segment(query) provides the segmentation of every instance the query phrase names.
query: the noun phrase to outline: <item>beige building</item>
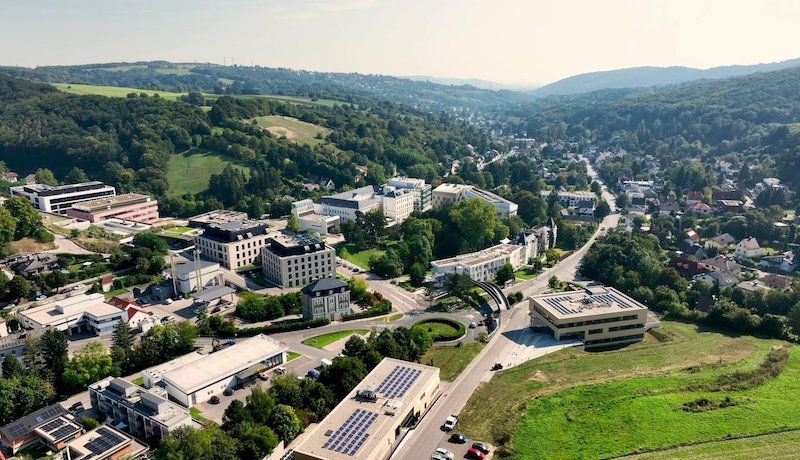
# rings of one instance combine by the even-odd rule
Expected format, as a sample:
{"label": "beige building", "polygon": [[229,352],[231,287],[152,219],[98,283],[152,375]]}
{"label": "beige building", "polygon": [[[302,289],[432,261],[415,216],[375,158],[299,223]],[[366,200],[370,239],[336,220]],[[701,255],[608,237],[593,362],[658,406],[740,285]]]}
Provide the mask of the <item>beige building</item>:
{"label": "beige building", "polygon": [[465,199],[467,193],[472,187],[472,186],[460,184],[453,184],[445,183],[435,188],[432,193],[432,203],[435,208],[447,204],[453,205]]}
{"label": "beige building", "polygon": [[438,368],[385,357],[343,401],[339,403],[317,427],[294,448],[293,460],[383,460],[387,458],[406,433],[431,406],[440,392],[440,381]]}
{"label": "beige building", "polygon": [[32,308],[19,312],[17,316],[20,325],[27,329],[45,329],[50,327],[65,332],[69,335],[86,332],[91,332],[99,336],[107,335],[113,333],[120,319],[128,320],[127,313],[119,308],[105,302],[102,294],[82,294],[59,300],[54,303]]}
{"label": "beige building", "polygon": [[531,327],[549,329],[556,340],[575,338],[582,340],[586,347],[639,341],[643,339],[646,328],[648,311],[647,307],[613,288],[601,286],[591,286],[582,291],[549,293],[530,297],[529,302]]}
{"label": "beige building", "polygon": [[284,288],[304,286],[312,281],[335,276],[335,250],[316,237],[304,234],[294,234],[286,232],[272,234],[262,250],[262,270],[266,279]]}
{"label": "beige building", "polygon": [[455,274],[466,275],[475,281],[493,281],[499,269],[508,262],[515,271],[522,266],[526,261],[525,257],[526,251],[524,246],[502,243],[480,251],[456,256],[431,262],[432,276],[437,283],[443,283],[447,276]]}
{"label": "beige building", "polygon": [[327,318],[333,321],[342,320],[342,315],[351,313],[350,300],[350,292],[348,284],[336,278],[323,278],[310,284],[302,289],[303,317],[305,321],[322,318]]}
{"label": "beige building", "polygon": [[225,268],[234,270],[238,268],[253,264],[259,259],[262,248],[266,245],[268,236],[268,226],[265,222],[248,220],[242,220],[218,224],[212,224],[205,228],[203,233],[195,237],[195,245],[205,259],[218,263]]}

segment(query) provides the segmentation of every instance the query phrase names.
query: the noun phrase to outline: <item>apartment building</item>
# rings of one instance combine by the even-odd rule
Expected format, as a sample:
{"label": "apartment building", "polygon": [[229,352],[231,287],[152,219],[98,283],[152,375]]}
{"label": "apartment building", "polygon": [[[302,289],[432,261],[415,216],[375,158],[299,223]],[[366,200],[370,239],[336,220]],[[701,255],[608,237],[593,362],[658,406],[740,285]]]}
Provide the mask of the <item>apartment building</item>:
{"label": "apartment building", "polygon": [[106,198],[78,203],[66,211],[66,215],[88,221],[93,223],[113,218],[151,225],[159,221],[158,201],[146,195],[131,193]]}
{"label": "apartment building", "polygon": [[[576,191],[572,192],[563,190],[559,190],[557,193],[560,203],[563,207],[579,209],[584,208],[594,209],[596,206],[597,198],[594,193],[587,191]],[[547,202],[548,201],[552,191],[541,191],[540,194],[541,198]]]}
{"label": "apartment building", "polygon": [[342,315],[351,313],[350,298],[350,292],[348,284],[336,278],[322,278],[310,284],[302,289],[303,317],[306,321],[323,318],[327,318],[334,322],[342,319]]}
{"label": "apartment building", "polygon": [[400,189],[408,189],[412,191],[414,197],[413,208],[416,211],[426,211],[432,208],[432,193],[433,189],[431,184],[426,184],[424,180],[420,179],[404,177],[395,177],[388,180],[387,185]]}
{"label": "apartment building", "polygon": [[279,286],[286,288],[304,286],[312,281],[335,276],[335,250],[316,237],[304,234],[294,234],[286,232],[272,234],[267,243],[262,249],[262,263],[264,277]]}
{"label": "apartment building", "polygon": [[211,224],[205,228],[203,233],[195,237],[195,245],[205,259],[215,262],[228,269],[235,269],[253,264],[259,259],[261,250],[266,245],[268,234],[268,226],[265,222],[248,220],[238,220],[217,224]]}
{"label": "apartment building", "polygon": [[11,196],[20,196],[29,200],[35,209],[45,212],[56,214],[66,215],[68,211],[74,204],[78,203],[116,196],[115,188],[98,181],[92,181],[83,183],[55,186],[38,184],[10,187]]}

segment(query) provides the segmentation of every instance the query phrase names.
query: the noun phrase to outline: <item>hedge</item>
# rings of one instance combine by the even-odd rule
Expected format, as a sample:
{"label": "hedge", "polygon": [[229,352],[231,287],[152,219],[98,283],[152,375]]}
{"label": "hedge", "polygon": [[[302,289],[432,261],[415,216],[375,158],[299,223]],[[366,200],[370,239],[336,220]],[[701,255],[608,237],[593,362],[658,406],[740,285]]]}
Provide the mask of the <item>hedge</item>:
{"label": "hedge", "polygon": [[390,313],[392,312],[392,305],[390,301],[386,300],[382,300],[377,306],[372,307],[365,311],[359,313],[342,315],[342,322],[378,316]]}
{"label": "hedge", "polygon": [[248,328],[237,328],[237,336],[242,337],[247,337],[262,334],[271,334],[295,331],[304,329],[321,327],[330,324],[330,321],[326,318],[317,319],[308,321],[296,320],[291,320],[267,326]]}
{"label": "hedge", "polygon": [[456,332],[449,334],[439,334],[431,337],[435,341],[449,341],[456,340],[464,336],[466,332],[466,328],[464,324],[458,321],[447,318],[432,318],[422,320],[415,323],[414,326],[421,326],[428,323],[443,323],[451,326],[456,329]]}

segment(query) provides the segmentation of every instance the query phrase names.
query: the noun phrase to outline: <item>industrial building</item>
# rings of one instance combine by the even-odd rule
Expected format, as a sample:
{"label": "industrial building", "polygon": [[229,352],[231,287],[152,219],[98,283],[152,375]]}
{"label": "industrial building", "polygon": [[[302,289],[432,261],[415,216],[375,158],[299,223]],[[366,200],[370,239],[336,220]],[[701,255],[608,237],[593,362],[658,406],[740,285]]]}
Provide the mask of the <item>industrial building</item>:
{"label": "industrial building", "polygon": [[92,181],[83,183],[55,186],[38,184],[10,187],[11,196],[20,196],[29,200],[35,209],[49,213],[65,215],[74,204],[89,201],[116,196],[115,188],[98,181]]}
{"label": "industrial building", "polygon": [[88,221],[93,223],[114,218],[124,221],[129,221],[151,225],[159,221],[158,201],[146,195],[131,193],[101,199],[77,203],[66,211],[66,215]]}
{"label": "industrial building", "polygon": [[189,293],[198,290],[202,287],[214,286],[223,284],[221,272],[219,263],[196,259],[195,261],[176,266],[174,270],[175,283],[178,294]]}
{"label": "industrial building", "polygon": [[294,460],[386,460],[409,429],[414,426],[438,397],[440,390],[439,368],[390,358],[384,358],[361,382],[349,395],[340,402],[294,450],[293,455]]}
{"label": "industrial building", "polygon": [[71,335],[76,333],[91,332],[99,336],[110,334],[114,331],[120,319],[128,320],[127,312],[105,302],[102,294],[81,295],[65,298],[50,304],[32,308],[18,312],[17,317],[20,325],[27,329],[43,329],[51,327]]}
{"label": "industrial building", "polygon": [[556,340],[571,338],[581,339],[586,347],[610,344],[633,342],[643,340],[646,328],[648,312],[647,307],[613,288],[595,285],[580,291],[550,293],[529,297],[529,307],[532,327],[549,329]]}
{"label": "industrial building", "polygon": [[338,321],[342,319],[342,315],[351,313],[350,298],[350,290],[348,284],[336,278],[331,277],[329,278],[323,278],[312,283],[301,290],[303,307],[303,319],[307,321],[322,318],[327,318],[332,321]]}
{"label": "industrial building", "polygon": [[269,281],[281,287],[287,288],[304,286],[317,279],[328,278],[335,276],[335,250],[316,237],[305,234],[294,234],[287,232],[271,234],[266,245],[262,249],[262,268],[264,277]]}
{"label": "industrial building", "polygon": [[235,269],[251,265],[258,261],[262,247],[266,244],[268,232],[268,226],[265,222],[248,220],[240,220],[217,224],[211,224],[205,228],[203,233],[195,237],[196,248],[200,251],[203,257],[228,269]]}
{"label": "industrial building", "polygon": [[196,360],[190,360],[181,366],[167,371],[161,374],[161,384],[165,387],[170,398],[187,407],[207,401],[214,395],[221,395],[225,389],[239,387],[260,371],[281,365],[287,361],[288,346],[262,334],[257,336],[239,341],[235,344]]}

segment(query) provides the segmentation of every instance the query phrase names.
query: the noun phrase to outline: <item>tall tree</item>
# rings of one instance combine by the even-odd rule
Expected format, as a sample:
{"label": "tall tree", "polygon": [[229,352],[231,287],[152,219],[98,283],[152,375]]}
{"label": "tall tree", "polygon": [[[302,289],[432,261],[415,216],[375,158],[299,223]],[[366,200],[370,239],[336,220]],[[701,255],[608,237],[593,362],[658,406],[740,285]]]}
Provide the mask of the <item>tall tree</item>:
{"label": "tall tree", "polygon": [[0,206],[0,245],[3,245],[12,241],[13,241],[16,231],[18,220],[14,218],[7,208]]}
{"label": "tall tree", "polygon": [[62,379],[66,387],[75,390],[84,388],[89,384],[111,374],[113,366],[113,361],[101,343],[96,341],[91,341],[74,352],[74,356],[66,365]]}
{"label": "tall tree", "polygon": [[2,377],[5,379],[12,379],[17,377],[21,375],[23,371],[22,365],[20,363],[13,355],[9,354],[3,358],[1,369],[2,371]]}
{"label": "tall tree", "polygon": [[10,198],[6,201],[4,206],[15,219],[17,219],[17,224],[15,230],[14,239],[21,239],[21,238],[34,235],[42,226],[42,217],[33,207],[29,200],[19,196]]}
{"label": "tall tree", "polygon": [[450,211],[449,216],[451,220],[459,230],[460,234],[468,248],[475,250],[481,249],[495,237],[495,226],[497,222],[497,215],[494,206],[484,202],[477,198],[471,198],[463,201],[455,205]]}
{"label": "tall tree", "polygon": [[272,410],[269,417],[269,425],[276,435],[287,445],[300,433],[302,429],[300,421],[294,411],[292,407],[282,404],[278,404]]}
{"label": "tall tree", "polygon": [[46,185],[55,186],[59,185],[52,171],[46,168],[41,168],[36,171],[35,176],[36,183]]}
{"label": "tall tree", "polygon": [[68,338],[63,332],[53,329],[49,329],[39,338],[39,346],[44,363],[46,371],[52,373],[52,377],[60,379],[63,374],[69,360],[68,355]]}
{"label": "tall tree", "polygon": [[515,275],[513,267],[510,263],[506,263],[499,268],[496,275],[497,283],[502,286],[508,281],[515,279]]}
{"label": "tall tree", "polygon": [[31,285],[26,279],[19,275],[15,275],[9,282],[7,287],[8,291],[8,298],[14,300],[18,299],[25,298],[30,294],[31,290]]}
{"label": "tall tree", "polygon": [[89,179],[85,172],[81,168],[73,167],[64,178],[64,184],[71,184],[87,182],[89,181]]}

